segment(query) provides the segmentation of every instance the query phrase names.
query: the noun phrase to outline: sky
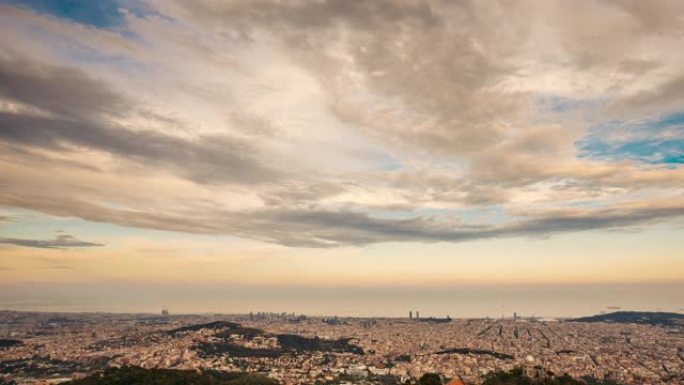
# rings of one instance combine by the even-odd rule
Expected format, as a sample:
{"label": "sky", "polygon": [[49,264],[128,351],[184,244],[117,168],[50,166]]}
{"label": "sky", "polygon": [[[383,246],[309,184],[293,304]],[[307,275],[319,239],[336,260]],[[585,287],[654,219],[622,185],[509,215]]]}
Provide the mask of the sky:
{"label": "sky", "polygon": [[204,0],[0,0],[0,308],[27,310],[156,311],[165,306],[176,312],[300,311],[315,314],[400,316],[421,308],[424,314],[478,317],[512,313],[563,316],[590,314],[615,306],[638,310],[684,311],[684,2],[624,0],[421,1],[405,0],[346,1]]}

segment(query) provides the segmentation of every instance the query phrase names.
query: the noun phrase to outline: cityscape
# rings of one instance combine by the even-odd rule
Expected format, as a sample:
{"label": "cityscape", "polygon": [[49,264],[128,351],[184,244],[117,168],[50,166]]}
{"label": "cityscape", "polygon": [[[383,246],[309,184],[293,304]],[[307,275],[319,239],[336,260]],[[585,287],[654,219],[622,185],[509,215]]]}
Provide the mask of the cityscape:
{"label": "cityscape", "polygon": [[614,381],[620,384],[676,385],[684,382],[684,315],[673,313],[659,313],[659,319],[648,313],[617,312],[609,314],[636,317],[628,322],[575,319],[538,319],[513,316],[496,319],[419,318],[419,311],[410,311],[407,318],[365,318],[311,317],[289,313],[251,313],[247,315],[172,315],[165,309],[159,314],[53,313],[0,312],[0,323],[3,347],[0,353],[0,372],[5,383],[28,384],[51,384],[82,378],[102,368],[134,366],[146,369],[207,370],[256,373],[284,384],[415,384],[423,376],[431,373],[467,384],[481,384],[486,374],[523,368],[532,378],[564,374],[576,379],[589,378]]}
{"label": "cityscape", "polygon": [[684,385],[684,0],[0,0],[0,385]]}

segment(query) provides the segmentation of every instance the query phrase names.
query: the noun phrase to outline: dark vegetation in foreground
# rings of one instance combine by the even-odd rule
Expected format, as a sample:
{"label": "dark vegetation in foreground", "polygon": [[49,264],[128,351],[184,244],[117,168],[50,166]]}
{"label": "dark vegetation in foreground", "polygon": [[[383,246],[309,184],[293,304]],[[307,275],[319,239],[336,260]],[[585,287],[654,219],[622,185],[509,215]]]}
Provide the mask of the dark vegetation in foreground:
{"label": "dark vegetation in foreground", "polygon": [[[524,375],[522,369],[518,367],[508,372],[501,371],[490,373],[484,377],[482,385],[619,385],[614,382],[607,380],[598,380],[588,377],[580,379],[575,379],[567,375],[559,376],[555,377],[551,375],[543,379],[532,379]],[[435,373],[425,373],[418,381],[418,385],[443,385],[450,381]]]}
{"label": "dark vegetation in foreground", "polygon": [[566,374],[561,376],[550,376],[543,379],[532,379],[524,375],[521,368],[516,368],[508,372],[496,372],[486,375],[482,384],[483,385],[568,385],[619,385],[614,382],[609,380],[598,380],[593,378],[587,377],[580,379],[575,379]]}
{"label": "dark vegetation in foreground", "polygon": [[70,381],[66,385],[278,385],[277,381],[258,374],[211,371],[198,372],[190,370],[156,369],[145,369],[138,367],[124,367],[120,368],[109,368],[103,372],[91,375],[82,379]]}
{"label": "dark vegetation in foreground", "polygon": [[5,349],[16,345],[20,345],[23,344],[22,341],[14,339],[0,339],[0,349]]}
{"label": "dark vegetation in foreground", "polygon": [[502,353],[488,350],[480,349],[458,348],[452,348],[436,352],[433,354],[468,354],[485,355],[489,355],[496,358],[504,360],[511,360],[515,358],[515,357],[509,354]]}
{"label": "dark vegetation in foreground", "polygon": [[[587,377],[579,379],[575,379],[567,375],[553,377],[550,373],[545,379],[532,379],[524,375],[522,369],[518,367],[508,372],[494,372],[484,376],[482,385],[620,385],[616,383],[608,380],[598,380],[593,378]],[[407,382],[403,385],[411,384],[424,385],[442,385],[447,384],[452,380],[437,373],[425,373],[415,382]],[[390,376],[382,376],[378,377],[370,376],[360,383],[367,383],[387,385],[397,385],[401,384],[399,378]],[[342,373],[339,377],[332,381],[317,383],[320,385],[338,385],[348,382],[356,383],[358,379]]]}
{"label": "dark vegetation in foreground", "polygon": [[586,317],[571,319],[570,322],[600,322],[629,323],[668,326],[674,326],[678,324],[684,324],[684,314],[665,312],[645,312],[623,311],[608,313]]}
{"label": "dark vegetation in foreground", "polygon": [[40,377],[62,375],[66,375],[76,372],[87,372],[104,366],[107,362],[107,358],[103,358],[86,364],[84,363],[54,359],[42,356],[33,356],[22,359],[12,360],[0,360],[0,375],[7,374],[15,374],[20,373],[25,376],[32,377]]}

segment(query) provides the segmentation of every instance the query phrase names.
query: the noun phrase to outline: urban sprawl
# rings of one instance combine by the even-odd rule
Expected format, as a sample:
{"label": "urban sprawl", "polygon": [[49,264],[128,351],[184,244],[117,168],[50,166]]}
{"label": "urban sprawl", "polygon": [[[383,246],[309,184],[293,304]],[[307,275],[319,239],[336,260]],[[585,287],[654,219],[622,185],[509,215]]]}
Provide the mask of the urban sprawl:
{"label": "urban sprawl", "polygon": [[413,383],[424,373],[438,373],[447,378],[457,378],[466,384],[479,384],[486,373],[524,367],[580,378],[588,376],[603,379],[608,378],[622,384],[677,385],[684,383],[684,327],[601,322],[593,323],[515,317],[496,319],[422,319],[412,312],[410,318],[337,318],[309,317],[287,313],[254,313],[247,315],[170,315],[165,311],[160,315],[88,313],[36,313],[0,311],[0,380],[22,384],[56,383],[82,377],[107,367],[138,366],[144,368],[160,368],[258,372],[286,384],[313,384],[344,380],[339,383]]}

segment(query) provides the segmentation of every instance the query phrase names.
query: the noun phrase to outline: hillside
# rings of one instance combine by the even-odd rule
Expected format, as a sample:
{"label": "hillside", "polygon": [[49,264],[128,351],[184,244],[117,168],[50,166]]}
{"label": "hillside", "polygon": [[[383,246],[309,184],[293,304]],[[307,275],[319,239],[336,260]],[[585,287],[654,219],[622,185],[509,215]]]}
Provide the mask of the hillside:
{"label": "hillside", "polygon": [[645,312],[623,311],[610,313],[578,318],[568,320],[571,322],[601,322],[624,323],[630,323],[654,325],[667,326],[684,325],[684,314],[665,312]]}

